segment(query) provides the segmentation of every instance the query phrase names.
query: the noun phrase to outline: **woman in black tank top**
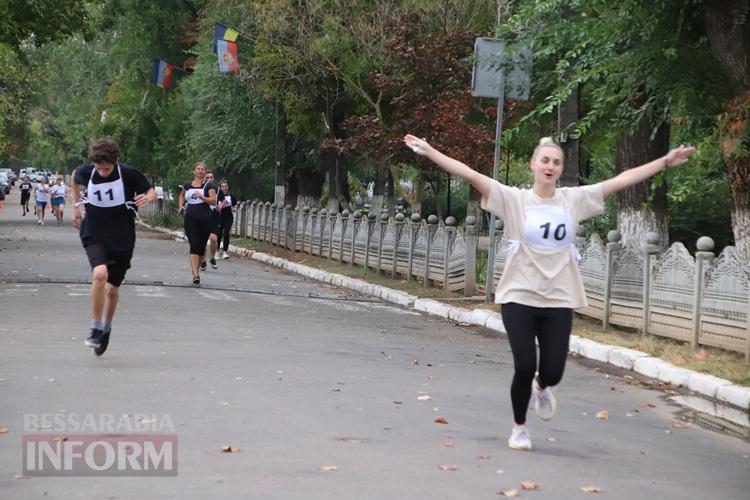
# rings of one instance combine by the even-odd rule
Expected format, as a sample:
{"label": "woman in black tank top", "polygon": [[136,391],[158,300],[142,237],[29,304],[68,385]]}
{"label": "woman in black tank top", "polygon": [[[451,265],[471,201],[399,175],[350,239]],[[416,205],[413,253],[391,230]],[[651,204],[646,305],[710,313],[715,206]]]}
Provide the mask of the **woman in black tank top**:
{"label": "woman in black tank top", "polygon": [[205,162],[197,162],[193,168],[194,179],[190,182],[183,185],[179,198],[179,211],[184,214],[184,228],[190,247],[189,260],[193,277],[193,284],[200,284],[199,266],[205,252],[205,248],[211,232],[211,210],[210,206],[216,203],[216,188],[205,180],[207,169]]}

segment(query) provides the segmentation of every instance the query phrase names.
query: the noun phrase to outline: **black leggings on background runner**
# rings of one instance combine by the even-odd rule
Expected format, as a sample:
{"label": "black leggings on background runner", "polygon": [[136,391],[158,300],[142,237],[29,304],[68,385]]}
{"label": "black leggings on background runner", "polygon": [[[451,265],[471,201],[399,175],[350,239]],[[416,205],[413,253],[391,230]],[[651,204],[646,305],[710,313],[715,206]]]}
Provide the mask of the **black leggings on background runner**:
{"label": "black leggings on background runner", "polygon": [[572,308],[540,308],[514,303],[502,304],[502,317],[513,353],[515,371],[511,387],[511,397],[515,423],[524,425],[531,395],[532,383],[537,367],[536,337],[539,344],[539,382],[542,387],[556,386],[562,378],[569,347],[569,341],[572,325]]}
{"label": "black leggings on background runner", "polygon": [[233,215],[230,210],[228,214],[221,213],[221,220],[219,237],[223,244],[223,248],[224,252],[228,252],[229,243],[231,230],[233,222]]}
{"label": "black leggings on background runner", "polygon": [[184,217],[184,228],[190,247],[190,254],[202,256],[205,254],[205,248],[211,233],[211,219],[199,219],[186,214]]}

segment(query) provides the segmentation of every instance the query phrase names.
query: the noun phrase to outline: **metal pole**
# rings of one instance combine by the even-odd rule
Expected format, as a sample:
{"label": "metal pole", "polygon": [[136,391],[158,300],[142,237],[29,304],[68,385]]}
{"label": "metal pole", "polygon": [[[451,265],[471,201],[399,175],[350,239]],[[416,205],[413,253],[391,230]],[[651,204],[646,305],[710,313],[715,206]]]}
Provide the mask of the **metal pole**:
{"label": "metal pole", "polygon": [[[493,288],[493,281],[495,253],[495,221],[496,217],[494,213],[491,213],[490,220],[488,254],[487,272],[485,292],[485,302],[490,304]],[[493,180],[497,180],[500,164],[500,141],[502,130],[502,126],[504,107],[504,76],[501,72],[500,81],[500,96],[498,100],[496,127],[496,138],[494,154],[493,175]]]}

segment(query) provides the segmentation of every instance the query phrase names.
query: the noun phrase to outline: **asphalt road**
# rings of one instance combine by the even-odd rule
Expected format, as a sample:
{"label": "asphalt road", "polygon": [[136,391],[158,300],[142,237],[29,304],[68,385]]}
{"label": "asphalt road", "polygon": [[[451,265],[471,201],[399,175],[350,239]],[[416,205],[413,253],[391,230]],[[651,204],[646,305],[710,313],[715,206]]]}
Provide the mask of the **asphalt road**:
{"label": "asphalt road", "polygon": [[[571,359],[558,391],[559,412],[549,424],[530,414],[529,421],[535,452],[518,452],[505,447],[512,421],[509,392],[513,364],[506,340],[483,328],[459,326],[242,259],[229,259],[203,275],[204,289],[188,286],[187,244],[140,233],[132,267],[123,286],[109,350],[99,359],[83,344],[90,322],[87,281],[91,274],[75,231],[68,224],[37,226],[32,216],[20,217],[15,190],[0,215],[0,499],[52,498],[71,499],[109,498],[446,499],[497,498],[498,492],[516,489],[522,497],[542,499],[587,498],[594,494],[609,499],[655,498],[664,499],[702,498],[747,499],[750,488],[750,442],[681,420],[681,408],[668,402],[665,393],[645,388],[600,365]],[[28,423],[45,414],[168,418],[178,437],[178,477],[23,477],[22,435],[35,433],[64,435],[71,430]],[[536,491],[521,490],[522,480],[538,484]],[[597,486],[602,493],[583,493],[584,486]],[[238,451],[222,453],[226,444]],[[433,422],[441,415],[448,424]],[[603,409],[609,418],[596,418]]]}

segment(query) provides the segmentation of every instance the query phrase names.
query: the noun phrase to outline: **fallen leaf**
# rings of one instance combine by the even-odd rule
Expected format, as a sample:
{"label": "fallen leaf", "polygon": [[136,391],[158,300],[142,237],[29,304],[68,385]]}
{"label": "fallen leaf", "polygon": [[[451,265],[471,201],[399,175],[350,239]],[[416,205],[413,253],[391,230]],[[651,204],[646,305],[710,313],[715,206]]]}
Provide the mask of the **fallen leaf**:
{"label": "fallen leaf", "polygon": [[441,443],[442,446],[448,448],[454,448],[455,446],[455,444],[453,442],[449,441],[445,441]]}
{"label": "fallen leaf", "polygon": [[600,419],[604,419],[604,420],[608,419],[608,411],[604,410],[601,410],[596,413],[596,418]]}
{"label": "fallen leaf", "polygon": [[581,488],[582,491],[588,493],[598,493],[603,492],[601,488],[597,486],[589,485],[591,486],[585,486]]}
{"label": "fallen leaf", "polygon": [[549,442],[556,442],[556,438],[550,437],[549,437],[545,439]]}
{"label": "fallen leaf", "polygon": [[522,481],[521,484],[522,489],[527,490],[529,491],[538,489],[538,484],[535,483],[531,481]]}
{"label": "fallen leaf", "polygon": [[476,459],[485,460],[490,459],[490,456],[487,454],[484,453],[477,455]]}
{"label": "fallen leaf", "polygon": [[18,474],[13,477],[18,480],[23,479],[31,479],[31,477],[23,475]]}
{"label": "fallen leaf", "polygon": [[510,490],[500,491],[497,494],[500,496],[511,497],[515,497],[519,496],[519,494],[517,490],[513,489]]}
{"label": "fallen leaf", "polygon": [[338,470],[337,466],[333,465],[323,465],[318,467],[318,470],[322,472],[334,472]]}
{"label": "fallen leaf", "polygon": [[691,424],[689,422],[685,422],[678,420],[673,420],[672,422],[672,426],[676,428],[686,428],[690,427]]}
{"label": "fallen leaf", "polygon": [[448,424],[448,420],[445,417],[439,416],[436,418],[435,418],[434,422],[440,424]]}
{"label": "fallen leaf", "polygon": [[9,432],[9,428],[7,427],[0,427],[0,434],[5,434]]}
{"label": "fallen leaf", "polygon": [[402,404],[402,401],[397,400],[393,400],[392,403],[399,405]]}
{"label": "fallen leaf", "polygon": [[437,467],[441,470],[446,471],[455,471],[458,469],[457,465],[453,464],[445,464],[444,465],[440,465]]}
{"label": "fallen leaf", "polygon": [[426,401],[431,399],[432,398],[428,395],[422,395],[417,397],[417,399],[421,401]]}
{"label": "fallen leaf", "polygon": [[239,449],[231,446],[232,445],[226,445],[222,447],[221,451],[225,453],[234,453],[239,451]]}

